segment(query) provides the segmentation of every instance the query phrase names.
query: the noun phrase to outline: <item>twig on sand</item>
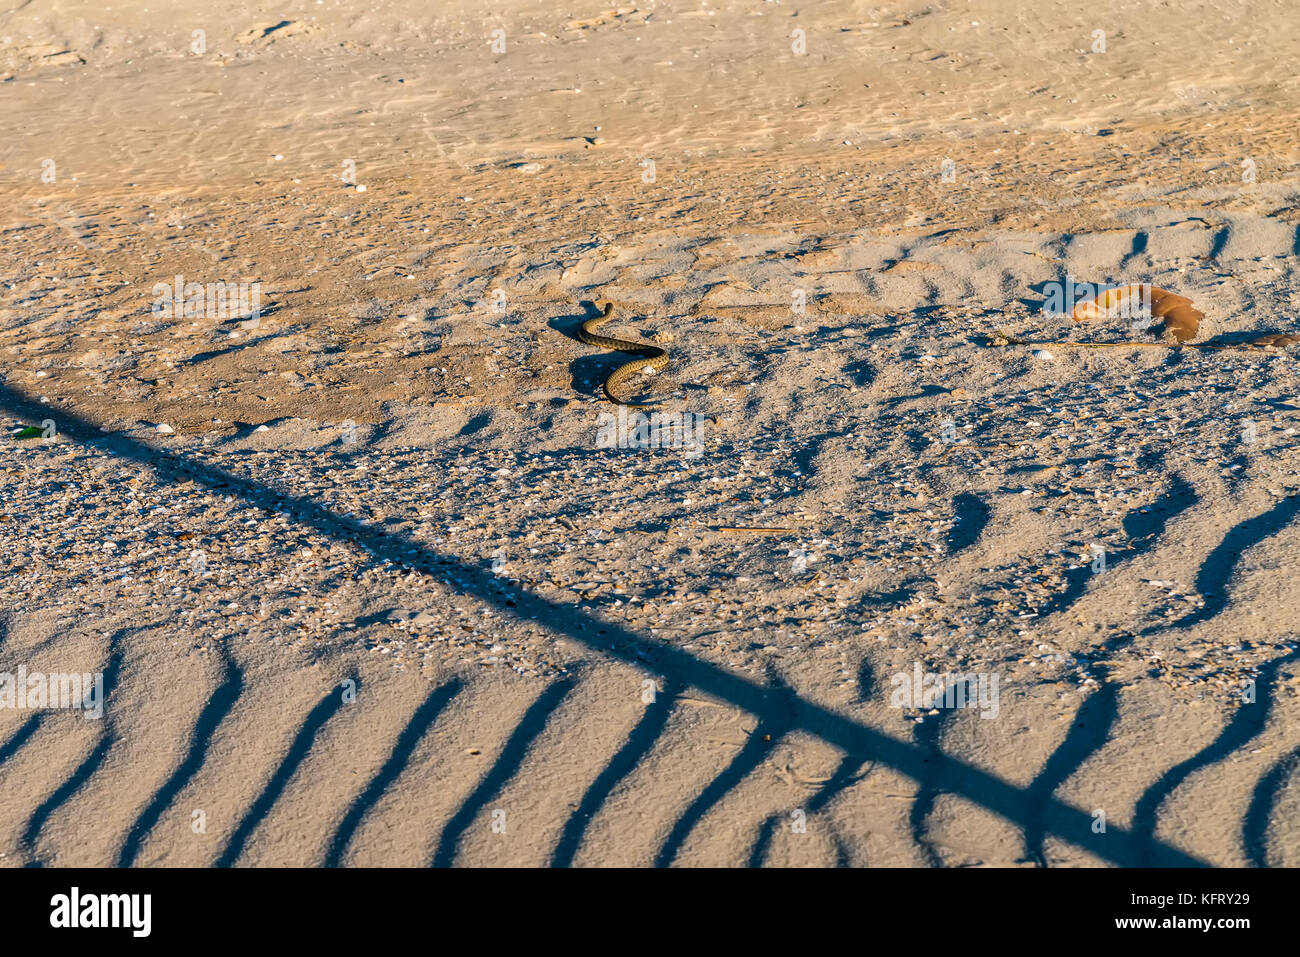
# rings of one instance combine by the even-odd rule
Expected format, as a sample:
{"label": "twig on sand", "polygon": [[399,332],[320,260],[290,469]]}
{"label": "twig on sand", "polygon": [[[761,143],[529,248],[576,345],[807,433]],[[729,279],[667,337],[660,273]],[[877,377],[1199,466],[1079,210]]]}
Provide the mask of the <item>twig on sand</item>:
{"label": "twig on sand", "polygon": [[1269,347],[1250,343],[1236,344],[1225,344],[1182,342],[1140,342],[1136,341],[1102,342],[1061,341],[1047,340],[1027,340],[1018,338],[1002,330],[995,330],[995,334],[983,344],[990,347],[1015,346],[1052,347],[1071,347],[1097,349],[1116,348],[1142,348],[1171,349],[1190,348],[1217,351],[1234,351],[1267,352]]}

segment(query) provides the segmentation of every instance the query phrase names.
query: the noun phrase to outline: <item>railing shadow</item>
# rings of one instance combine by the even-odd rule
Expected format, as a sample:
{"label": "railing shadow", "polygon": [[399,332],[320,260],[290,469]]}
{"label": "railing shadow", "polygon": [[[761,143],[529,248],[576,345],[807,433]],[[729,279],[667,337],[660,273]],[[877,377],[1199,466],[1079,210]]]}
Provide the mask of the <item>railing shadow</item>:
{"label": "railing shadow", "polygon": [[1242,825],[1242,843],[1251,865],[1260,868],[1269,866],[1267,851],[1268,832],[1280,793],[1300,765],[1300,748],[1295,748],[1274,764],[1256,785]]}
{"label": "railing shadow", "polygon": [[[486,565],[475,566],[436,552],[405,534],[375,528],[353,518],[339,516],[309,497],[278,492],[250,479],[120,434],[102,434],[90,423],[67,411],[39,403],[0,383],[0,406],[31,422],[53,418],[61,435],[89,444],[109,454],[150,466],[161,481],[199,483],[241,498],[256,507],[281,509],[327,536],[367,548],[379,561],[452,575],[464,592],[523,620],[534,617],[602,655],[657,672],[674,685],[692,687],[788,730],[813,734],[850,755],[867,757],[918,781],[940,779],[950,783],[948,790],[1024,828],[1030,796],[1026,790],[968,763],[941,753],[933,754],[796,695],[780,695],[781,710],[792,709],[790,715],[769,716],[773,702],[770,688],[672,647],[649,641],[613,621],[602,620],[582,609],[546,599],[494,575]],[[1140,863],[1139,844],[1128,830],[1115,826],[1096,834],[1090,814],[1053,799],[1043,809],[1055,835],[1103,859],[1125,866]],[[1203,867],[1205,862],[1177,848],[1156,844],[1163,864]],[[247,828],[242,827],[221,861],[232,864]]]}
{"label": "railing shadow", "polygon": [[664,732],[677,700],[680,689],[667,685],[662,692],[658,692],[622,746],[588,788],[567,821],[552,855],[551,867],[571,867],[591,819],[605,803],[617,785],[643,761]]}
{"label": "railing shadow", "polygon": [[202,766],[216,730],[231,710],[242,693],[243,673],[224,648],[222,658],[224,676],[221,684],[209,697],[191,733],[191,739],[185,757],[154,795],[134,823],[119,853],[118,867],[133,867],[145,839],[172,802],[181,792]]}
{"label": "railing shadow", "polygon": [[[216,862],[216,867],[232,867],[242,853],[248,839],[270,812],[312,747],[317,736],[327,723],[344,706],[344,696],[335,688],[323,698],[306,717],[277,769],[247,811]],[[359,681],[353,676],[353,681],[359,685]]]}
{"label": "railing shadow", "polygon": [[1195,773],[1216,763],[1238,750],[1264,730],[1275,700],[1274,688],[1281,665],[1300,659],[1300,649],[1286,656],[1272,660],[1262,667],[1256,682],[1256,699],[1239,707],[1233,718],[1212,743],[1167,771],[1142,794],[1134,810],[1132,831],[1135,855],[1140,866],[1160,866],[1170,863],[1163,858],[1167,848],[1153,838],[1157,823],[1157,814],[1162,804],[1181,784]]}
{"label": "railing shadow", "polygon": [[797,710],[794,692],[781,681],[774,668],[768,668],[768,679],[772,705],[758,713],[759,721],[748,740],[723,771],[716,776],[696,797],[676,821],[655,860],[656,866],[665,867],[671,865],[692,831],[705,814],[761,764],[780,740],[794,728]]}
{"label": "railing shadow", "polygon": [[[27,857],[26,867],[44,867],[37,848],[38,838],[47,820],[82,788],[104,762],[116,738],[116,732],[111,714],[105,712],[99,741],[90,753],[61,785],[34,810],[19,841]],[[121,675],[123,651],[120,642],[126,632],[123,628],[110,636],[108,659],[103,670],[103,701],[107,702]]]}
{"label": "railing shadow", "polygon": [[349,808],[332,839],[324,861],[326,867],[340,867],[348,846],[361,823],[391,785],[405,769],[420,740],[462,688],[462,682],[454,678],[434,689],[412,716],[400,734],[388,759]]}
{"label": "railing shadow", "polygon": [[432,867],[448,867],[454,863],[459,844],[464,834],[476,817],[500,792],[513,777],[525,759],[532,743],[544,730],[548,721],[575,686],[573,678],[564,678],[549,685],[531,705],[515,727],[493,766],[445,824],[432,859]]}

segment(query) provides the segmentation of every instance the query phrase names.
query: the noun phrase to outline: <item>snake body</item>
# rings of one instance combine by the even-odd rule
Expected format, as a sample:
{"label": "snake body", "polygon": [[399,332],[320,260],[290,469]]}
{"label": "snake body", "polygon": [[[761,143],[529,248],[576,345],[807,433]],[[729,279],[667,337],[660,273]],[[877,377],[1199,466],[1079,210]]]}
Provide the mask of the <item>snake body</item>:
{"label": "snake body", "polygon": [[619,386],[629,378],[645,370],[657,372],[669,363],[669,355],[664,349],[632,341],[599,334],[595,331],[609,319],[613,310],[613,303],[607,302],[601,315],[583,322],[576,335],[583,343],[637,355],[643,357],[625,363],[616,368],[604,382],[604,393],[613,403],[632,406],[632,404],[620,398],[618,394]]}

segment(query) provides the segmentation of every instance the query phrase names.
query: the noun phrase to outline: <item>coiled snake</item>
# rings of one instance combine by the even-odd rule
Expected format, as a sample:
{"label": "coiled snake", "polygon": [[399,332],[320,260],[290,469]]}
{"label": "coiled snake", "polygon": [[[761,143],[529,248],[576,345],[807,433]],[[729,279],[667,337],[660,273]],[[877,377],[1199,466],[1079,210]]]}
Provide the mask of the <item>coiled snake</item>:
{"label": "coiled snake", "polygon": [[598,334],[595,330],[609,320],[613,309],[613,302],[606,302],[601,315],[583,322],[576,333],[580,341],[592,345],[638,355],[644,357],[621,364],[609,375],[604,384],[604,392],[611,402],[632,407],[639,407],[620,398],[617,393],[618,387],[626,380],[640,372],[647,371],[651,373],[657,372],[669,363],[669,355],[664,349],[628,340]]}

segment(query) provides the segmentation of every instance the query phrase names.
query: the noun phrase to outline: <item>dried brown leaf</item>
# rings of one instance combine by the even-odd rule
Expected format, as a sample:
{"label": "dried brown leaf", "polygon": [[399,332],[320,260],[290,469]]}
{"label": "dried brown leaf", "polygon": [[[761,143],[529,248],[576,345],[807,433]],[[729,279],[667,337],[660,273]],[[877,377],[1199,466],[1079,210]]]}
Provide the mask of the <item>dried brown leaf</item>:
{"label": "dried brown leaf", "polygon": [[1134,308],[1140,305],[1142,312],[1153,318],[1163,319],[1162,331],[1182,343],[1195,337],[1204,314],[1195,308],[1188,298],[1148,284],[1131,284],[1105,290],[1093,299],[1076,305],[1071,316],[1076,322],[1094,318],[1112,317],[1122,310],[1128,315],[1138,315]]}

